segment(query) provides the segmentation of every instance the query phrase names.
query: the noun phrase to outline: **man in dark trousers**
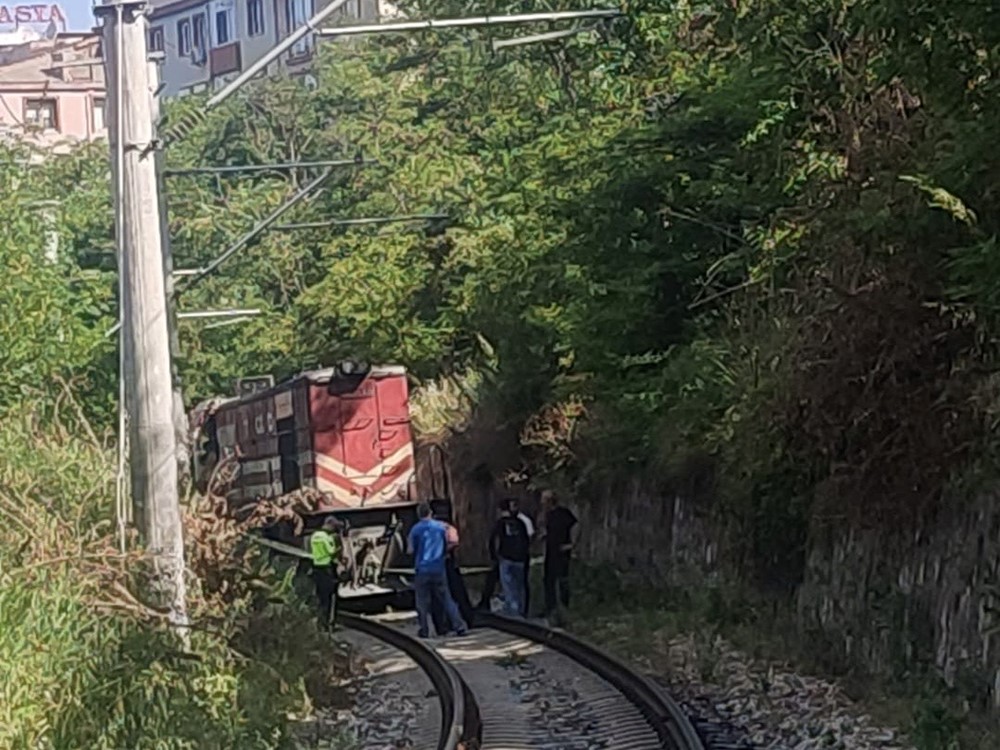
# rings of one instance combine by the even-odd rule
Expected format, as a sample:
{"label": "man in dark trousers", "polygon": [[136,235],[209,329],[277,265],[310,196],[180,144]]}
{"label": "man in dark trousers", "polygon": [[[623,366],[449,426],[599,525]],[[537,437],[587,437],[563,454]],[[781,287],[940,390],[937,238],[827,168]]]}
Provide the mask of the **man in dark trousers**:
{"label": "man in dark trousers", "polygon": [[[450,517],[446,514],[435,515],[437,520],[445,524],[447,533],[446,538],[447,549],[445,563],[445,569],[449,592],[457,605],[462,618],[470,629],[473,625],[474,611],[470,601],[464,580],[461,575],[455,557],[455,551],[459,544],[459,537],[457,528],[450,523]],[[435,603],[432,609],[432,618],[436,632],[441,633],[447,631],[447,620],[445,611],[442,603]]]}
{"label": "man in dark trousers", "polygon": [[481,594],[479,602],[476,607],[477,610],[488,612],[491,610],[491,600],[495,592],[499,579],[499,565],[498,561],[495,557],[491,544],[489,547],[490,563],[491,567],[487,574]]}
{"label": "man in dark trousers", "polygon": [[556,494],[548,489],[542,495],[542,503],[545,511],[543,536],[545,553],[544,564],[545,617],[550,618],[558,613],[558,605],[569,607],[569,576],[571,556],[578,538],[578,521],[572,511],[559,504]]}
{"label": "man in dark trousers", "polygon": [[339,532],[341,527],[340,522],[331,516],[324,519],[321,529],[315,532],[310,539],[310,547],[312,562],[312,575],[315,584],[320,613],[320,626],[322,630],[330,630],[334,622],[338,583],[338,572],[337,567],[341,557],[343,547]]}
{"label": "man in dark trousers", "polygon": [[[467,633],[467,627],[449,590],[446,569],[446,557],[448,545],[448,526],[440,521],[434,520],[430,506],[421,502],[417,509],[419,520],[412,528],[409,535],[409,547],[413,554],[415,570],[414,586],[419,628],[418,635],[422,638],[429,637],[429,622],[435,603],[440,601],[452,630],[459,635]],[[438,636],[444,635],[444,631],[437,631]]]}

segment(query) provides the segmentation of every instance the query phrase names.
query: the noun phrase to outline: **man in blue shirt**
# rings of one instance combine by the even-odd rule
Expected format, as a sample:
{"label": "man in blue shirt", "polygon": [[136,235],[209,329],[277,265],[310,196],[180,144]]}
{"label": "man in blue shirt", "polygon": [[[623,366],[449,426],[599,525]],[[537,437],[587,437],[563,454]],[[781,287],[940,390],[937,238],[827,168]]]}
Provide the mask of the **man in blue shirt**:
{"label": "man in blue shirt", "polygon": [[414,556],[415,573],[414,588],[418,618],[419,636],[425,638],[429,636],[428,622],[435,600],[442,606],[454,632],[459,635],[464,635],[468,629],[449,591],[446,572],[447,535],[448,531],[447,525],[432,518],[432,512],[428,503],[421,503],[417,509],[419,520],[409,532],[409,546]]}

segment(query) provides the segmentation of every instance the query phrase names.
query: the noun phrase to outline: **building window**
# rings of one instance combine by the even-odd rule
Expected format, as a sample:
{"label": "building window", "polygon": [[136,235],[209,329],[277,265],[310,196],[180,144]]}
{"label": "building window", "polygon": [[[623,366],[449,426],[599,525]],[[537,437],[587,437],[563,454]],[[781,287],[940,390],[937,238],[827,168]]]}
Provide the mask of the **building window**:
{"label": "building window", "polygon": [[162,25],[150,28],[149,33],[149,50],[153,52],[160,52],[164,51],[164,33]]}
{"label": "building window", "polygon": [[250,37],[263,35],[265,30],[264,11],[263,0],[248,0],[247,6],[248,22],[248,34]]}
{"label": "building window", "polygon": [[206,40],[207,38],[207,26],[205,14],[199,13],[193,17],[193,45],[195,52],[204,54],[207,48]]}
{"label": "building window", "polygon": [[232,40],[234,35],[232,25],[233,13],[231,8],[217,8],[214,13],[215,46],[221,46],[227,44]]}
{"label": "building window", "polygon": [[29,99],[25,101],[25,107],[24,120],[26,124],[41,128],[45,130],[58,129],[57,112],[57,103],[55,99]]}
{"label": "building window", "polygon": [[95,133],[97,133],[105,130],[106,126],[105,117],[105,98],[95,98],[93,101],[93,129]]}
{"label": "building window", "polygon": [[[306,23],[313,14],[313,0],[285,0],[285,12],[287,29],[289,34]],[[313,38],[311,34],[305,36],[292,46],[292,56],[305,55],[313,47]]]}
{"label": "building window", "polygon": [[192,27],[190,19],[182,19],[177,23],[178,45],[178,53],[183,56],[190,55],[192,50]]}

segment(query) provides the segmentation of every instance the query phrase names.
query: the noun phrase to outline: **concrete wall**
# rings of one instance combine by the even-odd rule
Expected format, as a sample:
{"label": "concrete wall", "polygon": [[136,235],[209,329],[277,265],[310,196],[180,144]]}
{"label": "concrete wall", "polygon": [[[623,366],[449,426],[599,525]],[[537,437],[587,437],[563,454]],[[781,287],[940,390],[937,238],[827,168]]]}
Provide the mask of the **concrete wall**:
{"label": "concrete wall", "polygon": [[242,62],[244,69],[258,60],[275,46],[279,40],[278,36],[277,23],[274,12],[276,0],[264,0],[264,34],[257,36],[249,36],[249,23],[247,3],[243,0],[236,4],[235,16],[236,34],[241,44]]}
{"label": "concrete wall", "polygon": [[207,4],[174,13],[155,17],[150,22],[150,28],[162,27],[164,39],[164,55],[160,70],[160,78],[163,84],[162,96],[174,96],[190,90],[198,90],[200,86],[207,87],[210,81],[208,61],[203,65],[196,64],[190,56],[180,56],[179,51],[179,40],[178,23],[184,19],[191,19],[195,13],[204,13]]}

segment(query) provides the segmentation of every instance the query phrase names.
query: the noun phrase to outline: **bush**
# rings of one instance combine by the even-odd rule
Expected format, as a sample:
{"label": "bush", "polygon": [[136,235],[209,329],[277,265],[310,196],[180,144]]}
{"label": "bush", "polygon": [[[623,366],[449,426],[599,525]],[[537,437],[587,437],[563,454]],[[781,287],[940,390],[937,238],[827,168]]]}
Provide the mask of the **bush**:
{"label": "bush", "polygon": [[[326,666],[317,650],[327,648],[299,607],[268,608],[267,600],[281,597],[272,585],[258,586],[259,594],[246,590],[223,607],[210,591],[191,603],[194,626],[190,651],[182,651],[175,636],[163,627],[157,615],[130,594],[139,556],[118,554],[112,545],[114,481],[113,456],[95,440],[81,440],[61,426],[40,428],[31,418],[10,418],[0,429],[0,449],[6,458],[0,469],[0,748],[104,749],[275,748],[290,746],[288,714],[310,708],[306,684],[312,664]],[[267,638],[268,630],[279,632],[280,638]]]}

